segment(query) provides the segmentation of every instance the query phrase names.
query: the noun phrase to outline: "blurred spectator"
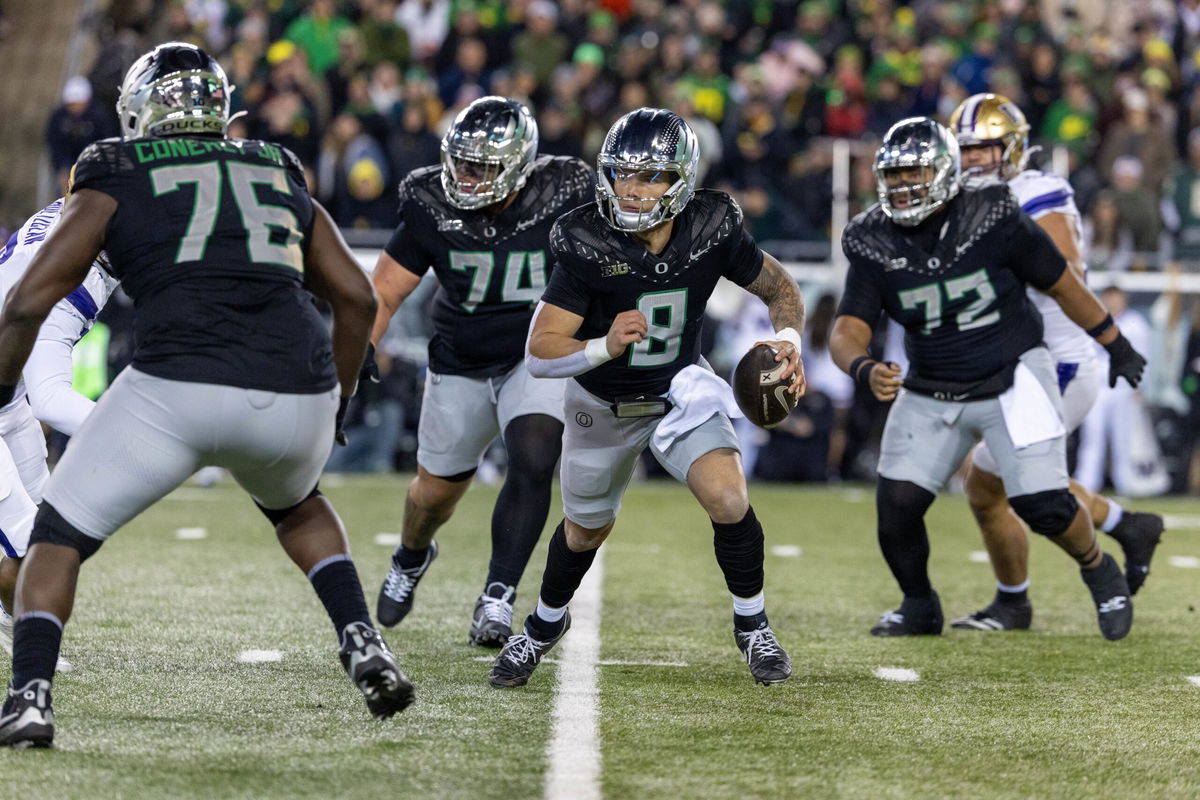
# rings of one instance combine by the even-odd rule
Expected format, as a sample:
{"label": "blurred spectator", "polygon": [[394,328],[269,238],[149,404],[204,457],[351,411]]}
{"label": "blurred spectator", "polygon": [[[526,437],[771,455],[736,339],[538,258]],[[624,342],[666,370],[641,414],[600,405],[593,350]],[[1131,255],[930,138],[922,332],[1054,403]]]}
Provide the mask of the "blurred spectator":
{"label": "blurred spectator", "polygon": [[1085,83],[1077,78],[1072,78],[1065,83],[1063,96],[1053,101],[1046,111],[1040,130],[1041,137],[1052,144],[1064,145],[1080,153],[1086,153],[1095,135],[1095,127],[1098,116],[1097,107]]}
{"label": "blurred spectator", "polygon": [[718,55],[715,51],[707,48],[699,51],[692,57],[689,70],[683,75],[678,84],[679,90],[687,94],[697,113],[720,125],[726,114],[730,101],[730,78],[721,73]]}
{"label": "blurred spectator", "polygon": [[401,69],[405,69],[410,59],[411,51],[408,30],[397,21],[398,6],[396,0],[364,0],[363,6],[365,13],[358,25],[365,47],[365,60],[372,66],[385,61],[391,62]]}
{"label": "blurred spectator", "polygon": [[284,38],[294,43],[304,50],[310,68],[314,74],[322,74],[338,61],[338,35],[352,24],[345,18],[337,15],[333,0],[311,0],[308,11],[293,22],[285,29]]}
{"label": "blurred spectator", "polygon": [[62,93],[62,104],[52,112],[46,128],[45,137],[60,196],[66,191],[70,169],[87,145],[97,140],[119,135],[119,131],[110,114],[100,109],[93,100],[91,84],[86,77],[74,76],[66,81]]}
{"label": "blurred spectator", "polygon": [[514,37],[512,48],[514,64],[531,68],[539,87],[547,86],[554,68],[565,60],[570,50],[570,42],[566,35],[557,29],[558,10],[555,4],[549,0],[535,0],[529,4],[526,13],[526,29]]}
{"label": "blurred spectator", "polygon": [[1144,185],[1151,195],[1151,204],[1155,205],[1165,179],[1175,157],[1173,143],[1160,122],[1151,115],[1147,94],[1142,88],[1134,87],[1125,91],[1122,97],[1124,115],[1108,132],[1101,147],[1098,158],[1100,169],[1111,180],[1115,180],[1114,163],[1119,156],[1131,156],[1137,159],[1143,172]]}
{"label": "blurred spectator", "polygon": [[396,11],[396,20],[407,32],[413,58],[423,62],[427,68],[432,67],[438,52],[449,31],[450,15],[450,0],[403,0]]}
{"label": "blurred spectator", "polygon": [[[577,133],[570,117],[560,106],[552,103],[544,106],[538,116],[539,124],[539,154],[583,158],[582,142]],[[701,142],[701,157],[702,163],[704,158],[704,146]]]}
{"label": "blurred spectator", "polygon": [[1187,160],[1175,167],[1171,181],[1170,194],[1173,208],[1177,218],[1176,233],[1175,258],[1190,263],[1194,269],[1200,269],[1200,128],[1195,128],[1188,136]]}
{"label": "blurred spectator", "polygon": [[348,99],[349,84],[352,78],[364,71],[367,65],[364,37],[360,29],[346,28],[338,34],[338,57],[336,63],[325,72],[324,78],[329,91],[331,112],[337,115],[345,106]]}
{"label": "blurred spectator", "polygon": [[1031,56],[1031,60],[1025,67],[1025,73],[1023,77],[1026,101],[1023,110],[1033,130],[1040,130],[1043,125],[1043,120],[1051,104],[1062,96],[1062,82],[1059,76],[1058,54],[1052,42],[1041,41],[1034,46]]}
{"label": "blurred spectator", "polygon": [[1129,232],[1133,250],[1138,253],[1151,253],[1157,250],[1158,238],[1161,228],[1157,198],[1146,185],[1142,166],[1139,160],[1132,156],[1119,156],[1112,167],[1114,200],[1117,210],[1117,222],[1119,231]]}
{"label": "blurred spectator", "polygon": [[985,24],[978,26],[973,37],[970,51],[955,63],[952,72],[954,79],[963,86],[968,95],[988,91],[988,74],[995,61],[997,44],[997,33],[993,27]]}
{"label": "blurred spectator", "polygon": [[[430,122],[425,104],[418,102],[407,102],[403,110],[399,127],[388,140],[388,149],[397,182],[404,179],[410,171],[421,167],[438,163],[440,156],[440,140],[430,129]],[[394,219],[382,227],[389,228],[394,227]]]}
{"label": "blurred spectator", "polygon": [[490,74],[487,68],[487,49],[482,40],[475,38],[466,38],[459,41],[453,66],[441,73],[438,83],[438,95],[444,104],[453,105],[465,86],[478,87],[480,97],[490,90]]}

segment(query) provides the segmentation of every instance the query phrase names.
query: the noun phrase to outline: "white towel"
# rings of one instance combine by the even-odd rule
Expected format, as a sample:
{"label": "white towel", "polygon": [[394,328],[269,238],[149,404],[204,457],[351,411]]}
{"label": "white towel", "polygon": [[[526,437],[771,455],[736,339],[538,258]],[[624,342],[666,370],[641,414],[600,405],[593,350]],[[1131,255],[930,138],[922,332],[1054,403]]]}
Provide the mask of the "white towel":
{"label": "white towel", "polygon": [[1013,385],[999,397],[1001,408],[1006,426],[1015,448],[1022,449],[1037,443],[1065,435],[1066,431],[1060,413],[1039,380],[1025,364],[1021,363],[1016,368]]}
{"label": "white towel", "polygon": [[658,424],[652,438],[653,445],[660,453],[669,449],[677,438],[691,431],[715,414],[723,413],[732,418],[743,417],[729,384],[710,370],[697,365],[690,365],[676,374],[671,382],[667,396],[674,406],[671,410]]}

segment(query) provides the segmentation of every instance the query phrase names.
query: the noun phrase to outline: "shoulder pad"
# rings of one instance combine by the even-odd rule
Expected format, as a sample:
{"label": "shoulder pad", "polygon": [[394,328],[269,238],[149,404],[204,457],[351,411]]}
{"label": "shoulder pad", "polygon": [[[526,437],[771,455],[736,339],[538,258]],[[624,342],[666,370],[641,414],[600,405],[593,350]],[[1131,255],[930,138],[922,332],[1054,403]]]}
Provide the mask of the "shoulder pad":
{"label": "shoulder pad", "polygon": [[87,146],[78,158],[75,166],[73,188],[83,188],[86,183],[120,171],[132,170],[134,165],[124,141],[118,137],[96,141]]}
{"label": "shoulder pad", "polygon": [[744,216],[740,207],[732,197],[722,191],[710,189],[701,189],[696,191],[688,206],[691,218],[691,248],[694,258],[727,240],[734,232],[742,227]]}
{"label": "shoulder pad", "polygon": [[432,209],[445,209],[448,205],[440,181],[441,169],[440,165],[431,165],[413,170],[400,182],[398,190],[400,202],[402,206],[407,202],[415,202],[422,206]]}
{"label": "shoulder pad", "polygon": [[1073,202],[1074,190],[1068,181],[1058,175],[1031,170],[1027,170],[1012,180],[1009,185],[1024,210],[1031,214],[1041,211],[1052,210]]}
{"label": "shoulder pad", "polygon": [[588,203],[565,213],[556,220],[551,229],[550,236],[551,249],[557,255],[566,255],[588,260],[607,261],[606,255],[613,250],[611,231],[607,223],[601,216],[595,203]]}
{"label": "shoulder pad", "polygon": [[965,185],[959,194],[960,213],[965,221],[962,230],[971,232],[974,239],[1000,222],[1016,215],[1020,208],[1019,202],[1007,184],[996,182],[976,186]]}
{"label": "shoulder pad", "polygon": [[882,264],[887,264],[892,258],[888,253],[892,250],[891,235],[895,232],[890,228],[893,224],[884,213],[880,204],[876,203],[853,218],[843,230],[842,239],[843,252],[848,256],[855,256]]}
{"label": "shoulder pad", "polygon": [[516,202],[520,204],[520,217],[527,228],[550,216],[557,216],[591,200],[594,196],[595,178],[592,172],[583,161],[572,157],[542,156],[534,162],[531,172]]}
{"label": "shoulder pad", "polygon": [[306,186],[307,184],[302,163],[298,157],[289,149],[281,146],[280,149],[282,150],[285,166],[289,173],[298,181],[301,186]]}

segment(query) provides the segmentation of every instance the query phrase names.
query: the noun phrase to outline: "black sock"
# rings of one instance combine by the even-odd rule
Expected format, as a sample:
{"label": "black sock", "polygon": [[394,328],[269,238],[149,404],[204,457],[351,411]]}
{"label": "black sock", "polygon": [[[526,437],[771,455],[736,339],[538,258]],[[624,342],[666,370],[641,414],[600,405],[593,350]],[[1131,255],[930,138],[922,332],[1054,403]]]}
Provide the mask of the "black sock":
{"label": "black sock", "polygon": [[505,428],[504,441],[508,456],[508,469],[493,512],[491,523],[492,548],[487,583],[499,582],[513,587],[519,583],[545,526],[551,502],[552,483],[561,448],[563,425],[556,419],[546,414],[526,414],[513,419]]}
{"label": "black sock", "polygon": [[572,551],[566,544],[565,520],[558,525],[549,543],[547,560],[541,584],[540,597],[548,607],[557,608],[568,605],[594,560],[596,553],[595,549],[579,552]]}
{"label": "black sock", "polygon": [[741,521],[729,524],[712,522],[714,533],[714,548],[717,561],[724,575],[728,589],[735,597],[750,598],[762,592],[764,581],[764,537],[762,528],[751,506]]}
{"label": "black sock", "polygon": [[747,632],[767,627],[769,623],[765,611],[755,615],[746,616],[734,614],[735,631]]}
{"label": "black sock", "polygon": [[891,480],[880,476],[877,487],[877,531],[879,544],[886,561],[905,597],[928,598],[934,593],[928,577],[929,542],[923,516],[935,498],[932,493],[910,482]]}
{"label": "black sock", "polygon": [[998,589],[995,596],[995,602],[1002,604],[1007,604],[1022,605],[1028,603],[1028,595],[1027,590],[1022,590],[1014,592],[1004,591]]}
{"label": "black sock", "polygon": [[46,612],[32,612],[15,619],[13,633],[12,686],[19,689],[32,680],[38,679],[53,680],[63,633],[62,622]]}
{"label": "black sock", "polygon": [[413,569],[421,566],[425,561],[429,551],[429,547],[417,549],[410,549],[402,544],[393,552],[393,561],[403,569]]}
{"label": "black sock", "polygon": [[308,575],[313,587],[324,606],[338,634],[348,625],[355,622],[362,622],[372,626],[371,621],[355,566],[349,556],[335,556],[319,563]]}

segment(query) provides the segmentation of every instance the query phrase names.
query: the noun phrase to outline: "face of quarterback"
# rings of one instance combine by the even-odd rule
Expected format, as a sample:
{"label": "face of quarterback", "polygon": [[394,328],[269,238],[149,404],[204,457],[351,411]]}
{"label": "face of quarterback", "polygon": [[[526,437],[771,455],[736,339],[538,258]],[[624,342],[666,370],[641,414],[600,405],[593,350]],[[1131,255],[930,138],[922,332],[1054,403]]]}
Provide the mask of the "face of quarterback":
{"label": "face of quarterback", "polygon": [[679,176],[673,172],[658,170],[633,171],[629,170],[614,170],[612,177],[613,188],[618,200],[621,211],[633,213],[646,213],[652,210],[656,202],[679,180]]}
{"label": "face of quarterback", "polygon": [[982,144],[961,146],[961,162],[963,170],[973,176],[979,176],[991,174],[999,174],[1003,150],[999,144]]}
{"label": "face of quarterback", "polygon": [[915,202],[923,199],[928,193],[928,186],[933,180],[936,172],[932,166],[914,166],[888,169],[884,171],[884,178],[889,191],[890,202],[893,207],[899,209],[907,208]]}

